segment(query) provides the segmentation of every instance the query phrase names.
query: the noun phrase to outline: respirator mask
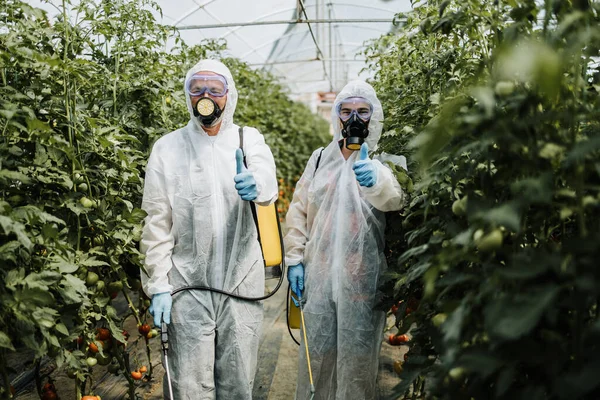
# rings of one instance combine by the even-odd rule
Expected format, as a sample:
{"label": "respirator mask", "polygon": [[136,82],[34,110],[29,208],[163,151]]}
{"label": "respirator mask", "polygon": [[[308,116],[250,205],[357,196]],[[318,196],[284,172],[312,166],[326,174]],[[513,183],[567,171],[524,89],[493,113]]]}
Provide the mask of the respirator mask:
{"label": "respirator mask", "polygon": [[336,107],[336,112],[342,123],[341,135],[346,139],[346,147],[350,150],[359,150],[362,144],[369,134],[368,125],[373,112],[373,107],[370,101],[362,97],[349,97],[339,102]]}
{"label": "respirator mask", "polygon": [[[206,93],[214,97],[222,97],[226,95],[228,90],[227,83],[224,77],[220,75],[194,74],[186,83],[186,91],[192,98],[202,96]],[[222,118],[223,111],[213,99],[205,96],[199,99],[193,109],[193,115],[198,119],[202,126],[207,127],[212,127],[218,124]]]}

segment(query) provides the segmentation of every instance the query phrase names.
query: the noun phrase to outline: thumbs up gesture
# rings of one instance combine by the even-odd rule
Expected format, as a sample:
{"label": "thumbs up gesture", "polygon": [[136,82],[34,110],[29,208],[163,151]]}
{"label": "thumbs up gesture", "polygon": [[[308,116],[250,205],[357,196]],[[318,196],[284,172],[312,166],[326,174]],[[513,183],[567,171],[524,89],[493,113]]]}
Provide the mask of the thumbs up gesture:
{"label": "thumbs up gesture", "polygon": [[242,150],[238,148],[236,151],[236,171],[237,173],[234,178],[235,183],[235,187],[242,200],[251,201],[256,199],[258,194],[257,189],[256,182],[253,175],[245,166],[243,162],[243,154]]}
{"label": "thumbs up gesture", "polygon": [[367,143],[362,143],[359,156],[359,160],[354,163],[353,168],[358,182],[361,186],[366,187],[371,187],[376,184],[377,178],[377,168],[373,161],[368,158],[368,147]]}

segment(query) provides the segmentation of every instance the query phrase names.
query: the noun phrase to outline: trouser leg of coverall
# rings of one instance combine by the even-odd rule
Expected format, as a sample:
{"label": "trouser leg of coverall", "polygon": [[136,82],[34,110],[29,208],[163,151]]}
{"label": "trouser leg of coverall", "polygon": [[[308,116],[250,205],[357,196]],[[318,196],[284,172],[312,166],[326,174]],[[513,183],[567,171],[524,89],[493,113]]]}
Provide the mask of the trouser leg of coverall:
{"label": "trouser leg of coverall", "polygon": [[[215,345],[216,327],[211,297],[208,292],[198,292],[184,291],[174,296],[171,322],[168,326],[169,342],[168,360],[170,369],[174,400],[212,400],[216,398],[214,379]],[[169,399],[166,379],[163,386],[166,399]]]}
{"label": "trouser leg of coverall", "polygon": [[251,400],[254,381],[257,365],[258,351],[263,314],[263,307],[262,302],[249,302],[227,297],[221,306],[217,326],[216,365],[216,376],[217,394],[219,399]]}
{"label": "trouser leg of coverall", "polygon": [[[337,350],[337,325],[335,305],[331,300],[327,301],[327,307],[322,299],[317,314],[306,310],[312,308],[309,300],[304,309],[304,317],[315,391],[315,400],[325,400],[334,399],[337,387],[337,372],[336,368]],[[296,400],[308,400],[311,396],[309,375],[303,334],[299,352],[298,373],[298,378],[296,394]]]}
{"label": "trouser leg of coverall", "polygon": [[[348,329],[341,326],[338,333],[338,391],[335,399],[354,400],[373,400],[378,398],[377,377],[379,366],[379,356],[385,320],[385,313],[381,311],[372,311],[372,307],[368,303],[355,308],[355,314],[348,314],[358,318],[355,322],[351,316],[344,326],[353,327],[357,329]],[[360,320],[362,315],[364,320]]]}

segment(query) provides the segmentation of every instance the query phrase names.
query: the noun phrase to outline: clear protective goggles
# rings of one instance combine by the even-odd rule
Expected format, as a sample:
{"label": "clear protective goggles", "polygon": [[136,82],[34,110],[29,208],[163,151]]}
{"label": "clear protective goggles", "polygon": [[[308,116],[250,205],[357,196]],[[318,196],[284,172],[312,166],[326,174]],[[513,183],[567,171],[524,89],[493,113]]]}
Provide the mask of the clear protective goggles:
{"label": "clear protective goggles", "polygon": [[227,81],[223,76],[219,75],[194,74],[186,83],[186,92],[192,97],[201,96],[206,92],[210,95],[216,97],[222,97],[226,95],[228,90]]}
{"label": "clear protective goggles", "polygon": [[364,121],[369,121],[373,113],[373,106],[370,101],[363,97],[350,97],[345,99],[344,99],[338,103],[336,108],[336,112],[339,118],[344,122],[351,118],[353,114],[355,115]]}

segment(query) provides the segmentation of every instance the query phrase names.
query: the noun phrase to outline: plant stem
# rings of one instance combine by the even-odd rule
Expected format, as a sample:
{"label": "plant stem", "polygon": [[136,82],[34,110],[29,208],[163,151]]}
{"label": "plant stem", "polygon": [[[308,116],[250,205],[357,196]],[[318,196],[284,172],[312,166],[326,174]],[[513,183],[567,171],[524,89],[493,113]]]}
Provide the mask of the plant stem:
{"label": "plant stem", "polygon": [[3,384],[5,388],[6,399],[11,399],[12,397],[10,389],[10,382],[6,368],[6,356],[7,352],[3,350],[0,350],[0,370],[2,374],[3,382]]}
{"label": "plant stem", "polygon": [[134,316],[136,319],[138,325],[140,325],[142,324],[141,319],[139,315],[135,306],[134,306],[132,301],[130,297],[126,291],[124,290],[122,290],[122,292],[127,301],[129,307],[132,311]]}

